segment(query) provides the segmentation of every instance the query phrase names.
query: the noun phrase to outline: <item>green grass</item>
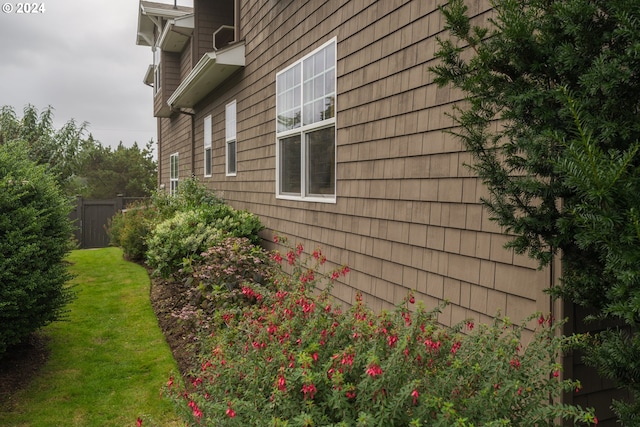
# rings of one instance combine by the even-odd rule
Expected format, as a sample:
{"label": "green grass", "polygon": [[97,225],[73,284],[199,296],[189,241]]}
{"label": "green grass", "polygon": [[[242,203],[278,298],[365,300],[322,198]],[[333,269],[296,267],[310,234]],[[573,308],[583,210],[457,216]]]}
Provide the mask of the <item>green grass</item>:
{"label": "green grass", "polygon": [[145,426],[152,423],[162,426],[178,426],[178,419],[171,404],[160,396],[161,386],[167,381],[171,371],[177,371],[177,366],[158,326],[149,299],[149,279],[144,268],[123,260],[121,250],[114,248],[73,251],[69,258],[78,296],[69,306],[68,321],[57,322],[44,328],[44,333],[50,337],[50,357],[30,384],[11,399],[11,408],[0,408],[0,426],[27,426],[31,427],[74,426],[135,426],[137,417],[145,418]]}

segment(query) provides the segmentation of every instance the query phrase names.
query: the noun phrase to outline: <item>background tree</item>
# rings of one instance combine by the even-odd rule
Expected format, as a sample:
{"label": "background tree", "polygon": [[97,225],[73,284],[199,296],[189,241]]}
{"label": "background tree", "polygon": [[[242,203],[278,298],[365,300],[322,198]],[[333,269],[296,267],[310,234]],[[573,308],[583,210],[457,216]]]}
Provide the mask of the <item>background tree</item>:
{"label": "background tree", "polygon": [[31,105],[27,105],[23,111],[23,116],[19,118],[12,107],[4,106],[0,108],[0,144],[5,144],[14,141],[24,141],[27,145],[29,158],[38,164],[44,165],[56,178],[62,187],[67,187],[78,167],[78,155],[87,141],[83,139],[87,123],[78,124],[75,120],[70,120],[58,130],[53,127],[53,110],[50,106],[41,112]]}
{"label": "background tree", "polygon": [[0,145],[13,141],[22,141],[26,142],[30,159],[38,164],[44,165],[56,178],[68,196],[81,195],[88,198],[111,198],[118,194],[134,197],[149,196],[156,185],[156,165],[153,155],[151,140],[142,149],[135,143],[130,147],[125,147],[121,142],[116,149],[103,146],[91,134],[87,134],[87,123],[78,124],[75,120],[70,120],[58,130],[53,127],[53,109],[49,107],[40,113],[33,105],[28,105],[24,108],[22,117],[18,117],[14,109],[9,106],[0,107]]}
{"label": "background tree", "polygon": [[624,0],[491,0],[495,16],[486,28],[472,26],[463,0],[453,0],[442,9],[451,38],[440,39],[437,56],[442,62],[431,69],[440,85],[452,84],[466,93],[466,102],[457,109],[458,134],[475,157],[473,168],[489,189],[490,197],[484,201],[493,217],[514,239],[507,245],[519,253],[527,253],[543,266],[549,264],[556,253],[561,253],[563,264],[561,283],[551,292],[595,311],[595,317],[616,319],[626,324],[624,331],[613,328],[596,335],[596,345],[590,346],[587,359],[619,386],[628,388],[636,402],[615,404],[615,409],[623,425],[638,425],[640,421],[640,338],[638,334],[640,323],[640,168],[638,153],[640,133],[640,2]]}
{"label": "background tree", "polygon": [[78,176],[81,183],[78,194],[88,198],[111,198],[118,194],[123,194],[130,197],[148,197],[156,186],[156,163],[153,158],[152,141],[149,141],[144,148],[140,148],[136,142],[130,147],[126,147],[121,143],[114,149],[97,144],[90,149],[83,150],[78,172]]}
{"label": "background tree", "polygon": [[38,165],[28,158],[30,152],[27,142],[10,142],[0,145],[0,237],[0,358],[5,353],[8,347],[19,343],[35,330],[59,318],[66,304],[72,297],[72,291],[64,285],[69,278],[63,259],[71,249],[72,226],[69,217],[70,205],[55,180],[43,165]]}

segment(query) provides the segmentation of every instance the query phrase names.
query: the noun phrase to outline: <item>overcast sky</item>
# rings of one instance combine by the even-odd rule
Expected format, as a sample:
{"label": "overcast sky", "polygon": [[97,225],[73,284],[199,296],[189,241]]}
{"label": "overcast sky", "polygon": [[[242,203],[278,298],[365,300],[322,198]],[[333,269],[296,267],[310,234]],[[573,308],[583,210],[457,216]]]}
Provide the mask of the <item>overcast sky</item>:
{"label": "overcast sky", "polygon": [[[141,82],[152,59],[151,47],[136,46],[137,23],[139,0],[47,0],[35,3],[44,5],[45,13],[31,14],[16,14],[19,2],[14,0],[0,0],[0,106],[12,105],[20,117],[26,104],[32,104],[40,111],[50,105],[54,108],[56,129],[71,119],[81,122],[88,122],[88,131],[104,145],[115,146],[121,141],[128,147],[136,141],[142,146],[151,139],[156,140],[156,122],[152,109],[152,89]],[[180,0],[177,4],[192,5],[190,0]],[[155,0],[164,3],[174,4],[172,0]]]}

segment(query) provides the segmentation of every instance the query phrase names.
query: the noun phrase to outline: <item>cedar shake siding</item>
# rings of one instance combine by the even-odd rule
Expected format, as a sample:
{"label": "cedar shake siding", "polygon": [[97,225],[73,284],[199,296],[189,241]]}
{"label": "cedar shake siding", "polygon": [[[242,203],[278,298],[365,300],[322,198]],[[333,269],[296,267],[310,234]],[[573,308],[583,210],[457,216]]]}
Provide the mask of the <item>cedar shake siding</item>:
{"label": "cedar shake siding", "polygon": [[[333,296],[349,306],[358,291],[374,310],[390,309],[411,291],[430,308],[445,299],[451,302],[438,319],[449,326],[468,318],[487,323],[498,313],[518,322],[537,310],[563,317],[561,304],[553,304],[544,292],[556,279],[558,265],[538,271],[536,262],[503,248],[508,239],[478,201],[489,192],[465,165],[474,161],[458,139],[451,135],[453,105],[464,95],[451,87],[437,88],[428,67],[435,66],[436,37],[448,38],[436,0],[234,0],[216,1],[194,0],[194,33],[182,52],[163,56],[165,67],[161,108],[169,108],[171,113],[158,119],[159,184],[170,189],[169,156],[179,152],[180,180],[193,174],[234,207],[257,214],[267,229],[262,235],[267,247],[277,247],[272,241],[274,232],[288,237],[293,244],[301,242],[309,253],[319,246],[327,257],[329,269],[346,263],[352,272],[335,282]],[[277,187],[277,137],[281,136],[276,117],[277,77],[334,39],[335,43],[335,115],[326,123],[335,128],[335,196],[316,201],[278,197]],[[220,59],[228,47],[213,49],[213,33],[222,25],[235,26],[240,38],[228,45],[230,49],[243,48],[244,64],[186,107],[170,108],[166,103],[207,54]],[[237,175],[226,175],[225,106],[236,101]],[[491,14],[488,0],[466,1],[477,24],[486,23]],[[211,115],[211,177],[205,177],[204,122]],[[583,403],[590,392],[582,391]]]}

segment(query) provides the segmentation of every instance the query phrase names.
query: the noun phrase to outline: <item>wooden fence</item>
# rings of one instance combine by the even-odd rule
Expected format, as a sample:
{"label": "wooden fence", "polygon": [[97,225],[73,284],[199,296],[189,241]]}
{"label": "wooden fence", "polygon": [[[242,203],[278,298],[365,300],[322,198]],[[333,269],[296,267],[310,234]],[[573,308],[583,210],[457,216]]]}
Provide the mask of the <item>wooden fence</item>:
{"label": "wooden fence", "polygon": [[104,200],[77,198],[76,209],[71,212],[70,217],[76,226],[75,231],[75,237],[80,248],[96,248],[107,247],[109,244],[109,238],[106,229],[109,220],[114,214],[127,207],[130,203],[143,199],[138,197],[125,197],[119,196],[112,199],[104,199]]}

